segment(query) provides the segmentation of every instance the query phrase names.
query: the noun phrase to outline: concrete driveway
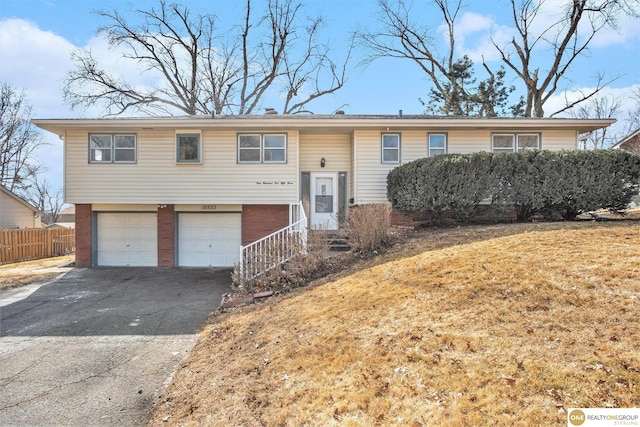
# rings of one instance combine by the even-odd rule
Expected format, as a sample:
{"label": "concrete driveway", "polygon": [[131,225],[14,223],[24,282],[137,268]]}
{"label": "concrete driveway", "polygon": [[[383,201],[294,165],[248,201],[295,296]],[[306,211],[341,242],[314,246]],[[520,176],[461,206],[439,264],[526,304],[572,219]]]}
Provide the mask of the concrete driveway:
{"label": "concrete driveway", "polygon": [[93,269],[73,269],[62,277],[42,286],[30,286],[0,292],[0,426],[48,425],[91,426],[107,425],[132,426],[145,424],[154,403],[169,381],[178,363],[192,347],[196,339],[195,334],[218,306],[223,293],[230,291],[230,270],[150,268],[97,268]]}

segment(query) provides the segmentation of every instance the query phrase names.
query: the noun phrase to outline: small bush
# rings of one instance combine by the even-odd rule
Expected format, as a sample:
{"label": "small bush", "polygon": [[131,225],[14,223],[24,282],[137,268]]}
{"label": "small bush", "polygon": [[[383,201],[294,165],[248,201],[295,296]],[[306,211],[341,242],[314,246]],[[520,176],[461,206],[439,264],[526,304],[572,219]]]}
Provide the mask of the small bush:
{"label": "small bush", "polygon": [[359,253],[371,252],[381,247],[389,242],[389,235],[391,211],[391,205],[388,203],[380,203],[378,204],[371,204],[361,205],[354,208],[350,209],[347,219],[344,224],[344,229],[352,251]]}

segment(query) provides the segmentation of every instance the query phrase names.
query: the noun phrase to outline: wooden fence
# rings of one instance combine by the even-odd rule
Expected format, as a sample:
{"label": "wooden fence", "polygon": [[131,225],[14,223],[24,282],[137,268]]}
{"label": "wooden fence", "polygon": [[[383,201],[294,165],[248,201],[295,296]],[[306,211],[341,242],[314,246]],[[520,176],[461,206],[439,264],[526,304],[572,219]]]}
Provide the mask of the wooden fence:
{"label": "wooden fence", "polygon": [[0,265],[4,264],[66,255],[75,252],[75,230],[71,229],[37,229],[21,229],[17,230],[7,229],[0,229]]}

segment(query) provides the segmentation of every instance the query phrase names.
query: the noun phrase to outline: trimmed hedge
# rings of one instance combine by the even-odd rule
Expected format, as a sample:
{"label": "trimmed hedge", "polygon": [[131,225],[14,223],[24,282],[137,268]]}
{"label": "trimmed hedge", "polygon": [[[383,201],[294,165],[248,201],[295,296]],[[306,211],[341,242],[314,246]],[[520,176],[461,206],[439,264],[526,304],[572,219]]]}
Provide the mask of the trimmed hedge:
{"label": "trimmed hedge", "polygon": [[550,218],[560,214],[565,219],[574,219],[578,214],[599,209],[608,209],[615,212],[623,210],[640,189],[640,156],[620,150],[600,151],[549,151],[528,150],[518,153],[496,153],[482,152],[467,154],[454,154],[420,159],[398,167],[390,172],[387,179],[387,195],[394,208],[404,211],[423,212],[436,219],[443,214],[453,214],[456,219],[464,222],[469,220],[476,214],[481,201],[489,199],[494,206],[515,209],[517,219],[521,221],[530,220],[535,214]]}

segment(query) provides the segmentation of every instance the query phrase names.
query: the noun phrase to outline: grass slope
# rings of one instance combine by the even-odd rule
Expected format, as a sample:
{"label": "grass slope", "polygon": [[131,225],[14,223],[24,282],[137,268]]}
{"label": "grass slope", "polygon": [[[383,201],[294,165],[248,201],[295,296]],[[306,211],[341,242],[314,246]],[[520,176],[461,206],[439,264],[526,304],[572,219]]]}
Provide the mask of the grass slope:
{"label": "grass slope", "polygon": [[183,362],[150,424],[249,426],[306,425],[330,426],[413,425],[565,425],[567,407],[640,407],[639,301],[640,295],[640,224],[588,224],[475,227],[428,233],[394,250],[397,257],[423,250],[420,254],[383,263],[288,297],[273,300],[215,319],[204,331],[192,354]]}

